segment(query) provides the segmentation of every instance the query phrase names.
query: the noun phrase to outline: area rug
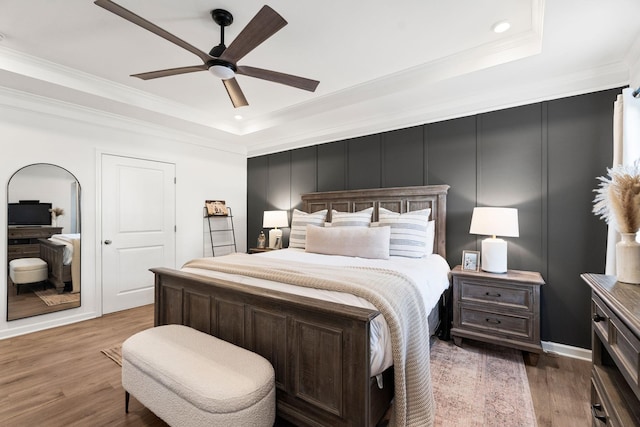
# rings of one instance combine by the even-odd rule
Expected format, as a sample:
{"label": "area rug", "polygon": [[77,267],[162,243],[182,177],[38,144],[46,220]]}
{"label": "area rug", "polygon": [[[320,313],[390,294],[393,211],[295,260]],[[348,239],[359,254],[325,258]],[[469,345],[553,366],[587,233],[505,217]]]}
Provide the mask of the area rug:
{"label": "area rug", "polygon": [[[443,341],[436,339],[431,342],[431,374],[436,406],[436,416],[435,425],[439,427],[465,427],[516,426],[521,427],[536,426],[536,419],[522,355],[519,351],[489,344],[479,343],[468,344],[463,341],[463,347],[456,347],[452,341]],[[100,351],[121,367],[121,345]]]}
{"label": "area rug", "polygon": [[121,344],[117,346],[107,349],[105,349],[101,350],[101,354],[102,353],[113,361],[120,366],[122,366]]}
{"label": "area rug", "polygon": [[431,354],[431,374],[436,406],[436,426],[471,426],[537,426],[536,419],[527,376],[521,351],[477,342],[464,342],[462,347],[455,346],[452,341],[447,342],[435,339],[432,343]]}
{"label": "area rug", "polygon": [[52,306],[70,303],[76,303],[80,301],[80,293],[66,293],[58,294],[57,290],[53,289],[49,289],[41,291],[33,291],[47,306]]}

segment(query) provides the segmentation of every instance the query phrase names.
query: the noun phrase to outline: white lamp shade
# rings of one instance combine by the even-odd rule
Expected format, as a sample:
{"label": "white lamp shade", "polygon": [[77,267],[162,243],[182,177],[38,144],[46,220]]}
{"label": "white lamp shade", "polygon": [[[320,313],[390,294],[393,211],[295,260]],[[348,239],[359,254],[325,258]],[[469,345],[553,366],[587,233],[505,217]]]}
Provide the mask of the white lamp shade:
{"label": "white lamp shade", "polygon": [[518,214],[517,209],[513,208],[485,207],[475,207],[473,211],[470,229],[470,234],[511,237],[519,237]]}
{"label": "white lamp shade", "polygon": [[481,266],[482,270],[494,273],[507,273],[507,242],[502,239],[496,238],[496,236],[515,237],[519,237],[519,230],[517,209],[511,208],[485,207],[476,207],[473,212],[470,229],[470,234],[475,234],[493,236],[482,241],[482,247]]}
{"label": "white lamp shade", "polygon": [[263,227],[267,228],[288,227],[288,218],[287,211],[265,211],[263,218]]}

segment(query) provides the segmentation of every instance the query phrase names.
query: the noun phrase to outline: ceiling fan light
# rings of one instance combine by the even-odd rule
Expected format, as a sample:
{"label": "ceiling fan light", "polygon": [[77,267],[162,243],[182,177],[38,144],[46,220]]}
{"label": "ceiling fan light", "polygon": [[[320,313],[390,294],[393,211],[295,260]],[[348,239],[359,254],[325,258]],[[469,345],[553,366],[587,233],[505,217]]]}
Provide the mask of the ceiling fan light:
{"label": "ceiling fan light", "polygon": [[224,65],[214,65],[210,67],[209,66],[209,71],[215,76],[221,79],[226,80],[233,78],[235,74],[234,70]]}

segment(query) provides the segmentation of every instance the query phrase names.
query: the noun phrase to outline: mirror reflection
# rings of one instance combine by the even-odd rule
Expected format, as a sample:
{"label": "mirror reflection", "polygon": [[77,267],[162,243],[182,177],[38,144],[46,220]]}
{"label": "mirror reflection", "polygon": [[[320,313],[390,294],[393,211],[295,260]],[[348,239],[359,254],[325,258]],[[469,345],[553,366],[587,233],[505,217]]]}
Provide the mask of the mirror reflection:
{"label": "mirror reflection", "polygon": [[80,184],[70,172],[56,165],[40,163],[26,166],[15,172],[7,183],[8,261],[7,297],[7,321],[73,308],[80,306]]}

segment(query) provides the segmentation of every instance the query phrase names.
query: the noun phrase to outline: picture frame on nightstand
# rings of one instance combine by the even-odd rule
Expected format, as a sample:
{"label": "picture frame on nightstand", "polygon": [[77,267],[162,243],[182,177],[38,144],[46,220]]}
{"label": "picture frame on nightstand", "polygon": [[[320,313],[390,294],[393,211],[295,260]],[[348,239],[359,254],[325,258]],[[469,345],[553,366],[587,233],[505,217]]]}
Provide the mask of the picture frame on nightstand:
{"label": "picture frame on nightstand", "polygon": [[480,271],[480,252],[478,251],[464,250],[462,257],[462,270],[469,271]]}

